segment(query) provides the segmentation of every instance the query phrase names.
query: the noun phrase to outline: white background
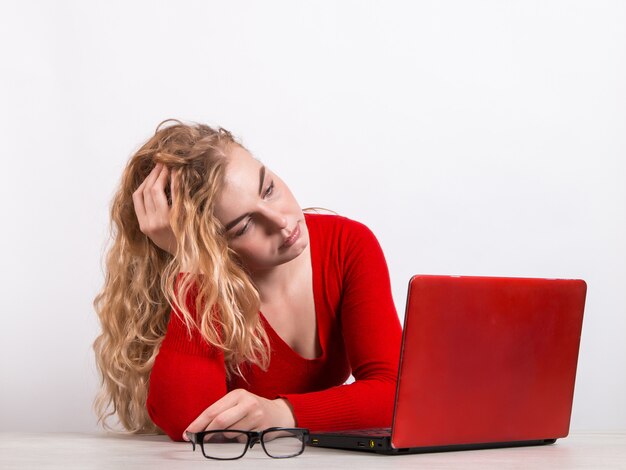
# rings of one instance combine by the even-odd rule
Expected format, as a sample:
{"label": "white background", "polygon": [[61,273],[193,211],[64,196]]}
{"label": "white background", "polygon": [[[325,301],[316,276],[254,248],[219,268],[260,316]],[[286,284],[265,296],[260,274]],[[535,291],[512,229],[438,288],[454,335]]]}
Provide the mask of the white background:
{"label": "white background", "polygon": [[2,227],[0,231],[2,315],[0,331],[0,431],[95,431],[92,403],[98,384],[91,345],[99,330],[91,302],[101,287],[111,199],[128,158],[153,132],[159,121],[170,117],[225,126],[289,184],[302,206],[323,206],[367,224],[378,237],[388,261],[398,312],[403,316],[408,278],[415,273],[583,278],[589,283],[571,430],[626,430],[626,307],[626,3],[621,1],[318,1],[39,1],[15,0],[0,3],[0,114]]}

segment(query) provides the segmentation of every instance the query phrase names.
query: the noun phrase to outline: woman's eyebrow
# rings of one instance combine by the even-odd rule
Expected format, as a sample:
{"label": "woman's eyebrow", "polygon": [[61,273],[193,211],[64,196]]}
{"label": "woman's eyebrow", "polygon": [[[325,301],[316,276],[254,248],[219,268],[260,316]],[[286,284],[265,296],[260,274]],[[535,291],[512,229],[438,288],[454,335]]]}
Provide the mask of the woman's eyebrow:
{"label": "woman's eyebrow", "polygon": [[238,217],[225,226],[225,231],[227,232],[235,226],[243,219],[249,214],[245,214],[243,215]]}
{"label": "woman's eyebrow", "polygon": [[264,179],[265,177],[265,173],[266,169],[264,165],[260,168],[260,172],[259,191],[259,196],[261,196],[262,192]]}
{"label": "woman's eyebrow", "polygon": [[[259,196],[261,196],[263,188],[263,184],[265,177],[266,166],[262,165],[259,171]],[[241,220],[245,218],[248,214],[243,214],[232,221],[225,226],[225,231],[228,231],[238,224]]]}

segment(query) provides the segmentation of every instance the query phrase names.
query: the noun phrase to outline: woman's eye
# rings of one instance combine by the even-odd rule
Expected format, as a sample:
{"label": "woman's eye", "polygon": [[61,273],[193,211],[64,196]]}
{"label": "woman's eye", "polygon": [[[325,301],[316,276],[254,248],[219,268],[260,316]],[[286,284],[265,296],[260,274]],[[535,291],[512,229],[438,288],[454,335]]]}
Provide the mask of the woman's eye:
{"label": "woman's eye", "polygon": [[[251,217],[250,217],[242,228],[234,234],[234,238],[240,237],[241,236],[246,233],[251,222]],[[274,187],[274,182],[272,181],[266,190],[263,197],[267,197],[272,194],[275,186]]]}
{"label": "woman's eye", "polygon": [[250,223],[250,219],[248,219],[248,220],[244,226],[237,232],[236,231],[235,237],[238,237],[244,234],[247,230]]}

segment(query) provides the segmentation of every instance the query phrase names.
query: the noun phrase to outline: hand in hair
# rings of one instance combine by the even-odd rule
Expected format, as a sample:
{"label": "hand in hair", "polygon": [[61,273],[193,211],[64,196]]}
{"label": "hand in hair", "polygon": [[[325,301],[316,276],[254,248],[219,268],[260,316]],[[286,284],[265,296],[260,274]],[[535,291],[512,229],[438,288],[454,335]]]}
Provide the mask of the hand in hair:
{"label": "hand in hair", "polygon": [[[167,167],[159,163],[154,168],[133,194],[133,202],[141,232],[150,238],[156,246],[174,255],[177,247],[177,242],[170,224],[170,209],[165,192],[169,172]],[[172,199],[174,198],[176,181],[176,170],[172,174],[171,189]]]}
{"label": "hand in hair", "polygon": [[195,432],[217,429],[258,430],[262,430],[271,427],[295,427],[295,419],[289,402],[281,398],[270,400],[256,395],[243,389],[236,389],[228,393],[204,410],[187,428],[183,434],[183,439],[188,440],[185,434],[186,431]]}

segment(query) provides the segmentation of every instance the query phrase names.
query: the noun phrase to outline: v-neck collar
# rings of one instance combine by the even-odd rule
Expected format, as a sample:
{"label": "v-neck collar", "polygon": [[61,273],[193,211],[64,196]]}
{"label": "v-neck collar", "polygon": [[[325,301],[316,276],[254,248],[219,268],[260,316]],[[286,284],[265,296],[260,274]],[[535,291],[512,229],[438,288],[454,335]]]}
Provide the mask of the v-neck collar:
{"label": "v-neck collar", "polygon": [[320,361],[324,359],[326,354],[326,344],[324,344],[324,335],[321,334],[319,308],[322,304],[318,300],[318,292],[321,292],[319,282],[318,269],[320,268],[315,264],[318,259],[318,244],[317,227],[314,221],[315,215],[304,213],[305,221],[309,235],[309,254],[311,266],[311,275],[312,279],[311,286],[313,290],[313,295],[317,335],[317,341],[319,344],[322,352],[320,356],[315,358],[305,358],[298,353],[289,345],[284,340],[274,329],[260,310],[259,315],[266,331],[278,344],[282,345],[281,349],[288,350],[294,356],[300,360],[309,362]]}

